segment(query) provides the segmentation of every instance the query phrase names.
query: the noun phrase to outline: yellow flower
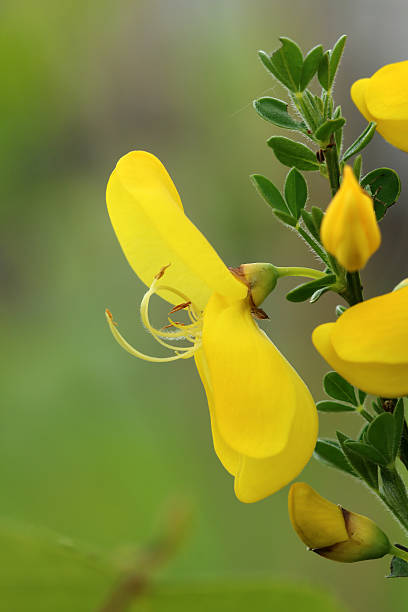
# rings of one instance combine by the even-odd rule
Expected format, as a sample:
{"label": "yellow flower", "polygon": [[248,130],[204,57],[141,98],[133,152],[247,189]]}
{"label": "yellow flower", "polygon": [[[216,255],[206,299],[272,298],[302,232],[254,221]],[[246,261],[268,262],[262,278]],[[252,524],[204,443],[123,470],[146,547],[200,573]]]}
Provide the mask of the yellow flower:
{"label": "yellow flower", "polygon": [[[146,152],[134,151],[120,159],[110,178],[107,189],[107,203],[112,224],[125,255],[135,272],[149,288],[142,301],[141,314],[144,325],[159,342],[173,351],[171,357],[148,357],[130,346],[119,333],[110,313],[107,318],[115,338],[130,354],[152,361],[171,361],[182,358],[194,357],[208,399],[215,450],[224,467],[235,477],[235,492],[240,501],[251,502],[264,498],[284,486],[300,472],[312,454],[317,435],[317,414],[313,400],[303,381],[253,320],[253,313],[263,316],[255,300],[264,295],[257,290],[251,293],[249,280],[258,278],[249,265],[232,274],[212,247],[184,213],[178,193],[165,168],[157,158]],[[154,329],[148,315],[149,300],[155,293],[174,305],[173,312],[185,309],[190,319],[189,325],[182,325],[169,318],[171,328]],[[268,264],[259,264],[255,270],[261,278],[267,276]],[[171,340],[186,340],[187,346],[172,345]]]}
{"label": "yellow flower", "polygon": [[408,151],[408,61],[403,61],[384,66],[369,78],[360,79],[354,83],[351,89],[351,98],[359,110],[368,121],[373,121],[377,123],[377,131],[391,144],[404,151]]}
{"label": "yellow flower", "polygon": [[312,337],[314,345],[329,364],[349,382],[367,393],[384,397],[396,397],[408,395],[408,285],[395,291],[357,304],[345,311],[335,323],[328,323],[318,326],[314,331]]}
{"label": "yellow flower", "polygon": [[305,483],[294,483],[290,489],[288,502],[290,519],[293,527],[301,540],[312,550],[323,557],[333,560],[347,563],[383,557],[391,551],[391,545],[386,535],[371,519],[347,510],[323,498],[311,487]]}
{"label": "yellow flower", "polygon": [[372,254],[378,249],[381,239],[380,233],[373,206],[372,200],[365,190],[361,188],[356,179],[353,171],[350,166],[345,166],[341,186],[329,205],[321,225],[321,236],[322,242],[327,251],[333,255],[346,270],[352,272],[363,268]]}

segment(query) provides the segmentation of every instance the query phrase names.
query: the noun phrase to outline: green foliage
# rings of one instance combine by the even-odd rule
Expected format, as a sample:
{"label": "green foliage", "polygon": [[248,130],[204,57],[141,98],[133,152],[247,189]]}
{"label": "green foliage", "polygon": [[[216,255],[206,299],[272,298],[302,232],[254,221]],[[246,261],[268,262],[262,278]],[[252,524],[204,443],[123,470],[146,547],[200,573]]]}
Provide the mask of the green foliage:
{"label": "green foliage", "polygon": [[322,57],[323,53],[323,49],[322,45],[318,45],[309,51],[305,57],[302,69],[299,91],[305,90],[307,86],[313,77],[316,73]]}
{"label": "green foliage", "polygon": [[285,199],[292,216],[298,220],[306,203],[308,195],[308,191],[306,182],[303,176],[295,167],[291,169],[286,178],[284,188]]}
{"label": "green foliage", "polygon": [[362,157],[363,156],[359,155],[355,158],[353,165],[353,171],[355,176],[358,182],[359,181],[360,182],[362,167]]}
{"label": "green foliage", "polygon": [[316,226],[312,213],[308,211],[302,209],[301,214],[302,218],[307,228],[313,237],[319,242],[320,242],[320,234]]}
{"label": "green foliage", "polygon": [[342,161],[344,162],[354,155],[361,152],[371,141],[375,133],[376,129],[376,122],[369,122],[367,126],[360,136],[352,143],[344,153],[342,157]]}
{"label": "green foliage", "polygon": [[292,302],[302,302],[308,300],[316,291],[321,289],[330,288],[334,284],[336,280],[336,276],[333,274],[329,274],[321,278],[302,284],[298,286],[292,290],[286,295],[286,299]]}
{"label": "green foliage", "polygon": [[[408,562],[398,557],[394,556],[391,561],[390,568],[390,574],[386,578],[391,578],[408,577]],[[402,549],[406,551],[405,547]]]}
{"label": "green foliage", "polygon": [[318,438],[314,452],[314,457],[321,462],[331,467],[338,469],[355,477],[359,477],[358,476],[345,456],[338,441],[330,439]]}
{"label": "green foliage", "polygon": [[361,456],[361,454],[356,452],[353,448],[348,445],[347,442],[354,442],[343,433],[337,430],[336,434],[342,450],[345,456],[354,469],[358,474],[368,485],[376,490],[378,489],[378,469],[377,465],[366,458]]}
{"label": "green foliage", "polygon": [[288,114],[288,104],[278,99],[271,97],[263,97],[254,101],[254,107],[260,117],[273,124],[279,127],[288,129],[289,130],[296,130],[305,133],[306,127],[304,123],[295,120]]}
{"label": "green foliage", "polygon": [[317,161],[315,153],[303,144],[295,142],[285,137],[273,136],[266,142],[273,150],[278,160],[284,165],[291,167],[295,167],[300,170],[307,171],[317,171],[319,168],[319,162]]}
{"label": "green foliage", "polygon": [[336,372],[333,371],[326,374],[323,380],[323,386],[326,393],[331,397],[342,402],[350,403],[354,406],[358,406],[358,402],[355,395],[354,387]]}
{"label": "green foliage", "polygon": [[259,193],[264,199],[274,210],[274,213],[277,210],[290,215],[290,211],[285,201],[277,187],[267,178],[262,175],[258,174],[252,174],[251,178],[255,186]]}
{"label": "green foliage", "polygon": [[342,117],[332,119],[328,119],[318,127],[314,134],[315,138],[320,141],[323,145],[329,143],[332,135],[337,132],[343,127],[345,123],[345,119]]}
{"label": "green foliage", "polygon": [[318,71],[318,79],[324,90],[328,91],[332,88],[334,81],[345,46],[347,36],[345,35],[340,37],[331,51],[326,51],[321,60]]}
{"label": "green foliage", "polygon": [[344,404],[336,401],[330,400],[324,400],[317,402],[316,407],[321,412],[355,412],[355,407],[348,404]]}
{"label": "green foliage", "polygon": [[394,170],[387,168],[378,168],[365,175],[361,181],[361,186],[367,190],[373,199],[377,220],[381,220],[387,212],[388,208],[397,202],[401,189],[401,183],[398,175]]}
{"label": "green foliage", "polygon": [[318,69],[318,79],[320,83],[324,90],[328,91],[330,86],[330,70],[329,66],[330,64],[330,54],[327,50],[322,57]]}

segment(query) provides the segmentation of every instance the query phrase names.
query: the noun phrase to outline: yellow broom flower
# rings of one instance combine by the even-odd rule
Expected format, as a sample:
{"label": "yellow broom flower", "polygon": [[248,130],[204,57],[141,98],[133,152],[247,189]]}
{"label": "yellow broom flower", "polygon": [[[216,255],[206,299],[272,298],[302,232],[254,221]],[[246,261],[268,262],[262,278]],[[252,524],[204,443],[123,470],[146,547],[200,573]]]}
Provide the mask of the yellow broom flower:
{"label": "yellow broom flower", "polygon": [[381,240],[380,232],[375,214],[372,200],[365,190],[361,188],[356,179],[353,171],[350,166],[345,166],[341,186],[329,205],[321,225],[321,236],[322,242],[327,251],[336,257],[340,264],[349,272],[357,271],[364,267],[371,256],[379,247]]}
{"label": "yellow broom flower", "polygon": [[348,563],[371,559],[380,558],[391,552],[391,545],[385,533],[369,518],[347,510],[329,501],[321,496],[311,487],[305,483],[296,483],[291,486],[288,501],[290,519],[293,527],[301,540],[314,552],[328,559]]}
{"label": "yellow broom flower", "polygon": [[312,337],[314,345],[327,362],[342,376],[356,387],[368,393],[383,397],[400,397],[408,394],[408,286],[404,285],[400,288],[390,293],[356,304],[348,309],[333,323],[328,323],[318,326],[314,331]]}
{"label": "yellow broom flower", "polygon": [[392,145],[408,153],[408,61],[403,61],[383,66],[369,78],[364,78],[355,82],[351,89],[351,98],[359,110],[368,121],[373,121],[377,123],[377,131]]}
{"label": "yellow broom flower", "polygon": [[[161,362],[194,357],[208,399],[215,450],[224,467],[235,477],[235,493],[242,502],[254,502],[267,496],[284,486],[301,471],[313,452],[317,436],[317,414],[313,400],[303,381],[254,321],[253,314],[261,315],[258,300],[265,296],[263,291],[251,286],[251,278],[265,277],[265,265],[241,267],[239,272],[231,273],[212,247],[184,213],[177,190],[161,162],[151,154],[135,150],[120,159],[108,182],[107,201],[110,218],[118,239],[131,267],[149,288],[142,301],[141,308],[142,321],[158,342],[174,352],[168,357],[150,357],[131,347],[120,334],[108,310],[107,319],[116,340],[131,354],[150,361]],[[148,313],[149,301],[155,293],[173,305],[172,312],[185,309],[190,319],[187,325],[178,324],[169,316],[170,329],[152,327]],[[185,339],[186,347],[171,341]]]}

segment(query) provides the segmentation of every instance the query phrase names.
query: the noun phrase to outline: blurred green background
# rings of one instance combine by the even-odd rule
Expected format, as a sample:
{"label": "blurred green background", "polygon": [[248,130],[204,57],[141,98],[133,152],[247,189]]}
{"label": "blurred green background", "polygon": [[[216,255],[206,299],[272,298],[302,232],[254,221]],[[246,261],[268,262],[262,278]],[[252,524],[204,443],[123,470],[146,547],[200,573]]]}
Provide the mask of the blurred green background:
{"label": "blurred green background", "polygon": [[[345,144],[350,144],[366,124],[350,102],[349,87],[356,78],[370,75],[381,65],[406,58],[406,3],[402,0],[317,1],[169,0],[72,0],[68,2],[3,0],[0,8],[1,122],[1,182],[0,305],[2,334],[0,440],[1,533],[0,610],[5,612],[65,610],[64,605],[55,606],[45,585],[63,589],[67,610],[94,610],[109,589],[110,580],[102,581],[88,602],[81,594],[84,584],[80,565],[65,583],[59,572],[60,557],[45,555],[53,570],[37,576],[36,554],[27,554],[18,525],[22,523],[58,532],[103,552],[146,540],[154,530],[157,514],[169,498],[188,497],[196,509],[191,536],[164,575],[167,580],[232,579],[243,576],[314,585],[328,591],[351,611],[401,609],[408,601],[404,581],[385,581],[386,560],[349,565],[334,564],[308,553],[291,530],[287,514],[287,489],[255,505],[243,505],[234,498],[232,482],[213,452],[205,397],[192,361],[155,365],[132,359],[114,343],[104,320],[104,307],[110,307],[129,341],[147,352],[157,349],[139,322],[138,305],[144,289],[125,261],[108,220],[104,200],[105,183],[118,157],[132,149],[145,149],[158,155],[174,178],[188,214],[231,266],[250,261],[270,261],[278,265],[313,265],[314,259],[303,244],[276,222],[249,182],[249,173],[260,172],[281,183],[285,173],[264,142],[276,130],[257,117],[250,103],[261,95],[286,96],[258,62],[256,49],[274,50],[279,35],[291,36],[307,50],[319,42],[330,48],[341,33],[350,35],[335,92],[348,120]],[[333,319],[336,300],[325,296],[316,306],[291,304],[284,300],[285,290],[297,282],[288,280],[264,304],[271,320],[263,327],[300,372],[317,399],[323,399],[321,376],[328,369],[311,345],[310,334],[316,323]],[[406,274],[406,158],[376,135],[365,157],[365,171],[384,165],[396,168],[404,178],[401,204],[383,221],[383,246],[364,272],[367,296],[389,290]],[[312,460],[301,476],[331,500],[376,519],[396,541],[401,531],[366,489]],[[357,417],[321,416],[321,432],[330,436],[338,426],[353,433],[358,427]],[[323,178],[312,176],[311,202],[326,207],[329,192]],[[307,608],[287,602],[287,610]],[[94,583],[86,577],[86,591]]]}

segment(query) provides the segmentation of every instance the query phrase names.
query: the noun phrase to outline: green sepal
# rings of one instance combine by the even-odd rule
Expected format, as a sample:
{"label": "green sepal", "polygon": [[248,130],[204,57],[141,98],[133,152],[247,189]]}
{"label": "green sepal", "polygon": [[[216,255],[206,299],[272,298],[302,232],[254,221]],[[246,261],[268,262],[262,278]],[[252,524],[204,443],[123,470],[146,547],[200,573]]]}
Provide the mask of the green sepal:
{"label": "green sepal", "polygon": [[312,214],[310,212],[303,209],[301,213],[302,218],[307,228],[313,237],[319,242],[320,242],[320,236],[319,232],[316,228]]}
{"label": "green sepal", "polygon": [[304,123],[295,120],[288,114],[288,104],[281,100],[271,97],[265,97],[255,100],[253,103],[254,108],[261,118],[279,127],[291,130],[295,130],[303,132],[306,132],[306,127]]}
{"label": "green sepal", "polygon": [[292,227],[296,227],[297,223],[297,222],[296,218],[289,214],[273,208],[273,212],[276,217],[285,224],[290,226]]}
{"label": "green sepal", "polygon": [[370,142],[375,134],[376,128],[376,122],[369,122],[367,126],[360,136],[349,146],[342,157],[343,162],[347,161],[349,158],[363,150]]}
{"label": "green sepal", "polygon": [[325,91],[328,91],[329,87],[329,69],[330,55],[328,50],[323,55],[320,61],[318,69],[318,78],[319,82]]}
{"label": "green sepal", "polygon": [[299,87],[300,91],[303,91],[307,86],[317,71],[323,54],[323,49],[322,45],[318,45],[309,51],[304,60],[301,75]]}
{"label": "green sepal", "polygon": [[314,134],[315,138],[321,142],[324,146],[330,142],[331,135],[343,127],[346,121],[343,117],[340,117],[335,119],[330,119],[326,121],[321,125],[317,129]]}
{"label": "green sepal", "polygon": [[359,155],[355,158],[353,165],[353,171],[356,178],[358,182],[360,182],[362,167],[362,157],[363,156]]}
{"label": "green sepal", "polygon": [[355,441],[350,440],[350,441],[345,442],[346,446],[359,455],[364,459],[368,460],[375,464],[383,466],[387,466],[387,459],[375,448],[363,442]]}
{"label": "green sepal", "polygon": [[393,170],[389,168],[379,168],[364,176],[361,182],[362,187],[368,190],[373,199],[377,220],[382,220],[389,207],[396,203],[400,194],[401,186],[400,180],[398,174]]}
{"label": "green sepal", "polygon": [[367,483],[371,487],[378,490],[378,467],[371,462],[363,458],[351,448],[347,446],[346,442],[350,440],[346,435],[337,430],[336,434],[342,449],[347,459],[355,470]]}
{"label": "green sepal", "polygon": [[[395,449],[396,447],[398,453],[400,437],[396,440],[398,433],[396,429],[396,423],[393,414],[385,412],[382,414],[377,416],[370,424],[367,431],[367,441],[384,457],[385,461],[384,465],[392,463],[396,456]],[[401,429],[399,432],[399,436],[401,436]]]}
{"label": "green sepal", "polygon": [[308,171],[315,171],[319,170],[319,165],[315,153],[306,146],[300,143],[296,142],[284,137],[274,136],[267,141],[268,146],[272,148],[278,160],[284,165],[291,167],[295,167],[299,170]]}
{"label": "green sepal", "polygon": [[285,179],[284,192],[286,203],[293,217],[294,217],[298,220],[306,203],[308,194],[307,184],[303,176],[296,168],[292,168]]}
{"label": "green sepal", "polygon": [[346,402],[351,404],[354,406],[358,406],[358,402],[355,395],[354,387],[336,372],[334,371],[330,371],[324,376],[323,383],[323,387],[327,395],[342,402]]}
{"label": "green sepal", "polygon": [[284,213],[289,214],[290,212],[278,188],[267,178],[262,175],[258,174],[254,174],[250,176],[258,192],[263,198],[274,210],[278,210]]}
{"label": "green sepal", "polygon": [[333,467],[349,474],[355,477],[358,477],[357,473],[355,472],[343,453],[340,445],[336,440],[328,439],[318,439],[314,451],[314,457],[319,461],[331,467]]}
{"label": "green sepal", "polygon": [[[408,562],[398,557],[394,556],[391,561],[390,568],[390,574],[385,577],[387,578],[391,578],[408,577]],[[406,548],[402,547],[403,550],[408,552]]]}
{"label": "green sepal", "polygon": [[332,274],[325,275],[326,276],[316,280],[302,284],[298,286],[292,290],[286,295],[286,299],[292,302],[302,302],[309,299],[317,290],[324,287],[328,287],[336,282],[336,275]]}
{"label": "green sepal", "polygon": [[330,52],[329,67],[329,88],[331,87],[334,81],[339,65],[344,49],[345,44],[347,39],[347,35],[342,35],[335,44],[333,48]]}
{"label": "green sepal", "polygon": [[317,402],[316,407],[320,412],[355,412],[356,408],[348,404],[344,404],[336,401],[328,400],[324,400]]}

